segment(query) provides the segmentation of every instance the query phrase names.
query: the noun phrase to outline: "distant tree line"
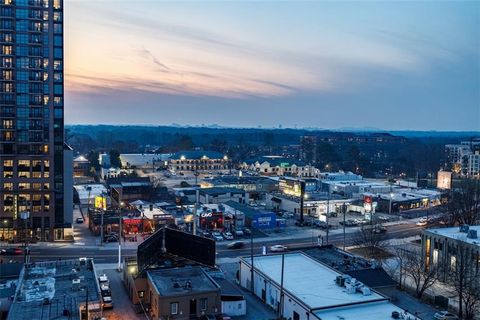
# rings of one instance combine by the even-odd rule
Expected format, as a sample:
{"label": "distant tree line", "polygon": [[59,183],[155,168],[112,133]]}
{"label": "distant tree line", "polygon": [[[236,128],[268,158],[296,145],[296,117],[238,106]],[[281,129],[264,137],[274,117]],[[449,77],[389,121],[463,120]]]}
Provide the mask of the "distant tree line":
{"label": "distant tree line", "polygon": [[[153,152],[160,153],[168,153],[197,148],[226,153],[235,162],[262,155],[279,155],[300,159],[325,171],[345,170],[361,174],[367,177],[404,174],[408,177],[413,177],[422,172],[434,173],[445,164],[444,144],[457,142],[463,138],[457,134],[451,137],[447,135],[431,136],[423,134],[386,143],[349,141],[346,137],[354,135],[363,136],[369,133],[351,133],[327,131],[309,131],[301,129],[245,129],[229,128],[146,126],[110,126],[104,125],[94,126],[76,125],[67,127],[68,142],[78,153],[87,154],[94,167],[98,168],[98,160],[93,159],[98,152],[139,153]],[[317,135],[330,138],[334,141],[321,141],[314,146],[300,139],[305,135]]]}

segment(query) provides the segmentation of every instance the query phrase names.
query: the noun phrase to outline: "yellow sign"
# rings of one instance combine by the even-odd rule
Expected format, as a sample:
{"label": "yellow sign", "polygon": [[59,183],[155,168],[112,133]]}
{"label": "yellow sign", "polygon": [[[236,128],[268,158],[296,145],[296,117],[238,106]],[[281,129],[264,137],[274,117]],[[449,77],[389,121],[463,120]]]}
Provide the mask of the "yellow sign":
{"label": "yellow sign", "polygon": [[107,197],[97,196],[95,198],[95,208],[99,209],[103,209],[105,210],[107,209],[107,205],[106,198]]}

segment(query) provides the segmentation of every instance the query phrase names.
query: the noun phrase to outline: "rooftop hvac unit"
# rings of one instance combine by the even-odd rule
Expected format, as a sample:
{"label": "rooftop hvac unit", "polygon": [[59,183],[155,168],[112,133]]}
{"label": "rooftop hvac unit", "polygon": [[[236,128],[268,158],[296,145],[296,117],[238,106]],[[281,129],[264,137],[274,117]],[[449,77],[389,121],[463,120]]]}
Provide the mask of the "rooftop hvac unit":
{"label": "rooftop hvac unit", "polygon": [[469,231],[469,225],[463,224],[465,225],[460,226],[460,227],[459,231],[463,233],[468,233]]}
{"label": "rooftop hvac unit", "polygon": [[73,279],[72,282],[72,290],[74,291],[78,291],[80,288],[80,279]]}
{"label": "rooftop hvac unit", "polygon": [[467,238],[473,239],[477,239],[478,235],[477,237],[477,230],[471,229],[469,230],[468,231]]}
{"label": "rooftop hvac unit", "polygon": [[362,288],[361,286],[361,291],[364,296],[371,295],[371,291],[370,288],[369,288],[365,286],[363,286]]}

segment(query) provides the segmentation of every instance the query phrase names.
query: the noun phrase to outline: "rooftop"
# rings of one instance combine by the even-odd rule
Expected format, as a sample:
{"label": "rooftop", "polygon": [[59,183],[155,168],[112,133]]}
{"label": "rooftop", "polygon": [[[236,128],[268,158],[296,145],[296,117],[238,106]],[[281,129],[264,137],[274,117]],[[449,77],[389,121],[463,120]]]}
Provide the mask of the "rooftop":
{"label": "rooftop", "polygon": [[178,160],[183,158],[187,160],[190,159],[194,159],[196,160],[201,159],[205,157],[209,159],[223,159],[225,155],[221,153],[213,151],[182,151],[171,155],[170,159]]}
{"label": "rooftop", "polygon": [[355,320],[359,319],[378,320],[392,320],[392,312],[396,311],[400,313],[404,313],[404,311],[387,301],[381,301],[372,303],[356,305],[324,310],[316,311],[314,314],[322,320]]}
{"label": "rooftop", "polygon": [[149,279],[153,284],[157,292],[162,296],[170,296],[186,294],[203,292],[219,290],[219,285],[198,266],[191,267],[175,268],[170,269],[150,270],[146,272]]}
{"label": "rooftop", "polygon": [[246,191],[240,190],[242,189],[233,188],[213,187],[211,188],[203,188],[199,190],[200,194],[215,195],[221,195],[229,193],[236,194],[242,194]]}
{"label": "rooftop", "polygon": [[[33,263],[22,270],[19,281],[19,284],[7,320],[26,319],[66,319],[79,318],[79,307],[86,299],[86,295],[88,291],[88,299],[92,305],[99,301],[98,286],[94,269],[93,260],[89,259],[85,260],[76,259],[58,261]],[[64,312],[65,308],[69,312]]]}
{"label": "rooftop", "polygon": [[[347,293],[346,288],[335,284],[336,277],[342,274],[318,262],[304,254],[300,253],[293,253],[289,254],[285,254],[284,273],[284,288],[312,309],[331,307],[347,304],[372,302],[387,299],[372,290],[368,296],[361,293]],[[281,265],[282,255],[268,255],[254,257],[254,262],[255,268],[280,285],[281,277]],[[243,260],[249,265],[249,259]]]}
{"label": "rooftop", "polygon": [[426,232],[430,232],[431,233],[440,235],[449,238],[462,241],[468,243],[475,245],[480,246],[480,238],[478,238],[480,235],[480,225],[477,225],[473,226],[469,226],[469,230],[476,230],[477,234],[477,238],[473,239],[467,237],[467,233],[465,232],[461,232],[459,227],[439,228],[435,228],[427,229]]}

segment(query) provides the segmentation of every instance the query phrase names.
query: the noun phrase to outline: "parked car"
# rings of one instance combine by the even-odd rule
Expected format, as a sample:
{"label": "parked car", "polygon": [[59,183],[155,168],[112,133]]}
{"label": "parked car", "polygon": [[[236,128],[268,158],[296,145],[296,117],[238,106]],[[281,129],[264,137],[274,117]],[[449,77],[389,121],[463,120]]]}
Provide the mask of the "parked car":
{"label": "parked car", "polygon": [[349,219],[345,221],[345,223],[342,221],[340,221],[341,226],[342,225],[345,225],[347,227],[355,226],[359,225],[353,220]]}
{"label": "parked car", "polygon": [[22,255],[23,253],[23,249],[21,248],[7,248],[5,249],[1,249],[0,252],[1,255],[5,255],[9,256],[16,255]]}
{"label": "parked car", "polygon": [[241,230],[236,230],[235,232],[235,236],[240,237],[244,236],[244,232]]}
{"label": "parked car", "polygon": [[292,218],[294,217],[294,214],[289,212],[285,212],[280,216],[285,219]]}
{"label": "parked car", "polygon": [[219,241],[223,241],[223,238],[220,232],[214,231],[216,232],[212,232],[212,236],[214,240]]}
{"label": "parked car", "polygon": [[285,246],[281,245],[274,245],[270,247],[270,251],[273,252],[284,252],[288,250],[289,249]]}
{"label": "parked car", "polygon": [[229,232],[225,232],[224,231],[223,236],[226,240],[233,240],[234,238],[232,234],[232,233]]}
{"label": "parked car", "polygon": [[245,245],[246,244],[242,241],[236,241],[231,243],[226,246],[230,249],[240,249],[244,247]]}
{"label": "parked car", "polygon": [[113,304],[112,297],[110,296],[104,296],[106,297],[102,297],[102,301],[103,309],[111,309],[113,308]]}
{"label": "parked car", "polygon": [[438,320],[458,320],[458,317],[455,315],[447,311],[441,311],[434,314],[434,318]]}
{"label": "parked car", "polygon": [[83,217],[77,217],[76,219],[76,223],[81,224],[85,223],[84,222],[84,221]]}
{"label": "parked car", "polygon": [[102,284],[100,285],[101,293],[102,297],[111,296],[111,292],[110,288],[108,284]]}
{"label": "parked car", "polygon": [[246,236],[250,236],[251,234],[251,230],[247,228],[245,228],[244,230],[243,228],[243,232]]}

